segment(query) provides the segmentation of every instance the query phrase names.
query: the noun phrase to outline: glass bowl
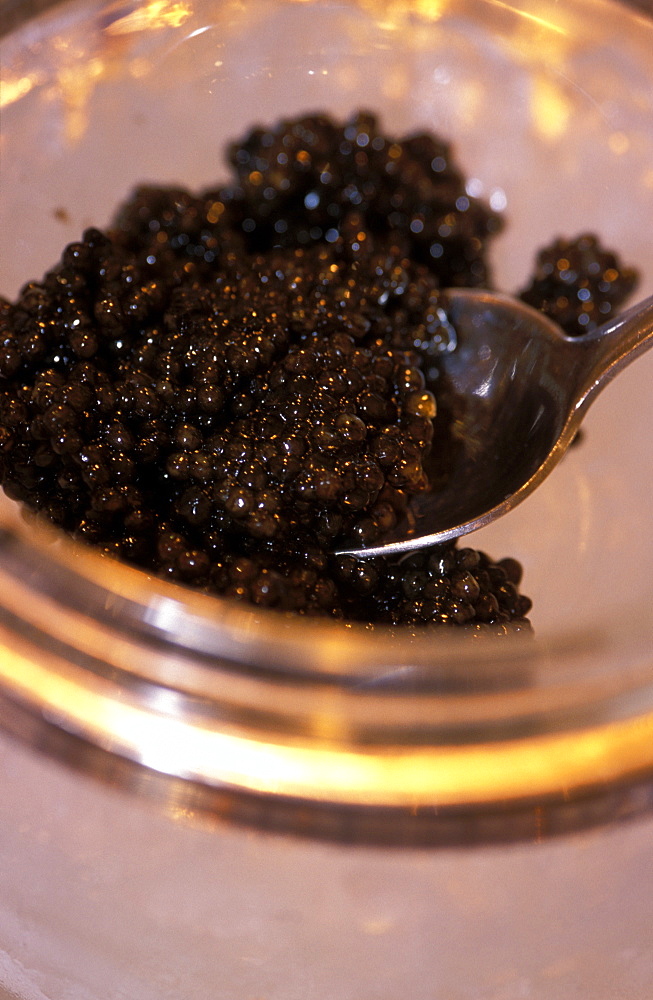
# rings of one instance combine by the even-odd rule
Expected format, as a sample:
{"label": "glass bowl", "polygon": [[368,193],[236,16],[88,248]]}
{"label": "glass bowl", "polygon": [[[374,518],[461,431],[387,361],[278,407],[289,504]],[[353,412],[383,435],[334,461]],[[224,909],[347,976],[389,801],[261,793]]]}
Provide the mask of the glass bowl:
{"label": "glass bowl", "polygon": [[[374,1000],[493,1000],[649,997],[653,973],[653,595],[650,490],[653,356],[622,374],[590,409],[582,440],[538,491],[513,513],[469,539],[473,546],[523,562],[535,639],[474,639],[285,618],[184,590],[74,545],[0,501],[0,771],[3,805],[0,821],[0,986],[19,998],[230,998]],[[557,236],[592,231],[642,273],[637,295],[653,294],[653,21],[608,0],[493,2],[489,0],[335,0],[219,2],[208,0],[116,1],[57,4],[30,17],[13,7],[2,43],[2,200],[0,206],[0,293],[12,298],[27,279],[38,278],[88,225],[104,226],[137,182],[150,181],[200,189],[225,178],[224,145],[251,125],[318,109],[343,118],[358,107],[376,111],[390,135],[426,128],[452,140],[473,192],[507,217],[491,257],[497,286],[516,291],[530,275],[536,251]]]}

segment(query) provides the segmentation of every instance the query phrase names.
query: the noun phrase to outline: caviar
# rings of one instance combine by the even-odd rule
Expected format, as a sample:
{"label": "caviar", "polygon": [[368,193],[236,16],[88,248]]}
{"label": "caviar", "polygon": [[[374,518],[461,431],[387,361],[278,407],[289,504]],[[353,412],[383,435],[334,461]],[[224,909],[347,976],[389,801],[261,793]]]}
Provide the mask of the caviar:
{"label": "caviar", "polygon": [[[395,526],[411,499],[445,470],[451,436],[438,387],[438,358],[457,347],[440,288],[490,283],[486,245],[501,223],[486,206],[466,195],[464,179],[447,144],[428,134],[397,141],[382,135],[372,114],[360,113],[343,124],[317,114],[251,132],[228,150],[234,176],[231,185],[197,194],[176,188],[140,187],[118,211],[110,232],[88,229],[41,281],[27,283],[15,303],[0,302],[0,479],[7,494],[97,549],[172,580],[266,608],[373,623],[450,625],[499,631],[528,629],[529,599],[519,593],[521,569],[514,559],[495,563],[485,554],[450,543],[408,556],[361,559],[333,554],[344,544],[373,545]],[[568,281],[560,266],[561,254],[584,276],[598,311],[604,314],[605,282],[619,266],[587,238],[575,248],[560,244],[542,257],[528,299],[549,308],[552,281]],[[610,277],[612,294],[631,279]],[[592,284],[598,258],[602,276]]]}
{"label": "caviar", "polygon": [[243,195],[229,205],[241,212],[242,226],[252,247],[265,247],[272,243],[288,248],[320,241],[334,242],[348,229],[360,229],[400,246],[406,256],[421,263],[433,264],[442,286],[489,284],[485,251],[489,238],[501,230],[501,218],[479,201],[466,195],[465,177],[454,162],[451,147],[434,135],[418,134],[398,142],[382,134],[374,116],[363,111],[342,126],[321,115],[280,122],[274,129],[253,129],[243,140],[231,146],[229,153]]}
{"label": "caviar", "polygon": [[634,269],[622,266],[616,255],[602,247],[594,234],[584,234],[572,240],[560,238],[539,252],[534,273],[527,288],[521,292],[521,298],[527,303],[541,310],[561,326],[570,337],[590,332],[610,318],[633,291],[637,283],[637,275]]}

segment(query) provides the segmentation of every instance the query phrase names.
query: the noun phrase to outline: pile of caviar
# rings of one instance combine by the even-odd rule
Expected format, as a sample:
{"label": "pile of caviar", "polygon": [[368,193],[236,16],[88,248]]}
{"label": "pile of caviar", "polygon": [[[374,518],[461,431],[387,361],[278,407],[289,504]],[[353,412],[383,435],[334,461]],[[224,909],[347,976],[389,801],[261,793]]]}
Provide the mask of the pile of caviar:
{"label": "pile of caviar", "polygon": [[[377,544],[405,513],[411,497],[445,474],[450,432],[438,393],[438,358],[457,347],[441,288],[491,284],[486,249],[501,220],[481,202],[468,196],[450,147],[435,136],[416,135],[400,141],[381,135],[374,116],[362,112],[343,124],[319,114],[252,131],[228,151],[234,174],[229,185],[196,194],[178,188],[142,187],[120,208],[109,231],[87,230],[43,279],[25,285],[15,303],[0,301],[0,481],[6,493],[84,542],[157,575],[213,593],[283,611],[375,623],[460,626],[499,632],[528,629],[529,599],[519,593],[521,568],[513,558],[494,563],[486,554],[448,543],[409,556],[362,559],[334,554],[343,546]],[[611,295],[606,298],[593,264],[604,252],[585,238],[583,244],[556,247],[577,270],[577,288],[599,288],[598,311],[616,307],[622,272],[611,258]],[[539,306],[561,297],[551,287],[561,276],[544,256],[526,299]],[[583,315],[589,314],[580,291],[576,301]]]}
{"label": "pile of caviar", "polygon": [[572,240],[560,238],[541,250],[537,256],[536,269],[527,288],[521,292],[521,298],[527,303],[544,312],[562,327],[569,336],[577,336],[591,332],[611,317],[636,287],[638,278],[637,273],[633,268],[622,266],[616,254],[602,247],[596,236],[588,232]]}

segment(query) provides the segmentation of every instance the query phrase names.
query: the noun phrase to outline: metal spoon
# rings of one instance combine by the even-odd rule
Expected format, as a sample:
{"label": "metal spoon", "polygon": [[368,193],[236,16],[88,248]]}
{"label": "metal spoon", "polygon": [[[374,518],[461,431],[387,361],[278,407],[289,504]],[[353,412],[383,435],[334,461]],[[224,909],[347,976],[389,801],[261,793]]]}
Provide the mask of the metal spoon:
{"label": "metal spoon", "polygon": [[571,338],[542,313],[506,295],[470,289],[455,289],[447,291],[448,314],[457,334],[457,348],[439,359],[443,379],[462,400],[460,413],[455,416],[454,432],[460,445],[445,487],[414,496],[405,519],[378,547],[340,550],[361,556],[406,552],[461,536],[486,525],[510,511],[542,483],[570,445],[589,407],[607,383],[638,356],[653,346],[653,296],[590,333]]}

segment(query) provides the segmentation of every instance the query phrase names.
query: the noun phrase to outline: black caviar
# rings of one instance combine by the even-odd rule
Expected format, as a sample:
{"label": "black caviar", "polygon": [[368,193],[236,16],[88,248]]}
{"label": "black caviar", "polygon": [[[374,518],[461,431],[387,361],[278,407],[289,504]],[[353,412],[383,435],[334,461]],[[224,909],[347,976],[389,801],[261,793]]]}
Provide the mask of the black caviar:
{"label": "black caviar", "polygon": [[537,256],[535,272],[520,297],[527,303],[541,310],[561,326],[569,336],[577,336],[590,332],[605,322],[615,313],[636,287],[638,276],[633,268],[622,266],[616,254],[602,247],[595,234],[587,233],[572,239],[560,238],[541,250]]}
{"label": "black caviar", "polygon": [[[343,541],[372,545],[394,526],[412,497],[446,469],[450,430],[438,405],[438,357],[457,346],[440,291],[445,286],[490,284],[487,242],[500,228],[500,218],[468,194],[449,145],[428,134],[397,141],[382,135],[372,114],[359,114],[343,125],[319,114],[251,132],[228,152],[235,173],[231,185],[197,194],[180,189],[141,186],[119,210],[108,233],[89,228],[42,280],[25,285],[16,303],[0,302],[0,479],[7,494],[104,552],[176,581],[260,606],[371,623],[453,625],[498,631],[527,629],[530,600],[519,593],[521,568],[512,558],[495,563],[485,554],[450,543],[408,556],[365,560],[333,555]],[[576,288],[558,266],[563,252],[579,276],[577,301],[589,316],[581,290],[589,286],[601,316],[632,278],[585,236],[577,253],[565,243],[540,259],[538,274],[524,299],[549,309],[554,279]],[[592,255],[604,270],[596,284]]]}
{"label": "black caviar", "polygon": [[464,176],[453,159],[451,147],[438,137],[426,134],[412,135],[399,142],[380,133],[375,115],[360,113],[343,125],[319,115],[281,122],[273,129],[253,129],[243,140],[232,145],[228,153],[243,194],[229,203],[232,210],[237,206],[250,247],[266,247],[271,243],[285,247],[296,247],[320,241],[334,242],[348,229],[355,232],[360,229],[401,248],[403,255],[420,263],[432,264],[442,287],[458,285],[486,286],[489,278],[485,251],[489,238],[501,230],[501,218],[480,201],[467,196]]}

